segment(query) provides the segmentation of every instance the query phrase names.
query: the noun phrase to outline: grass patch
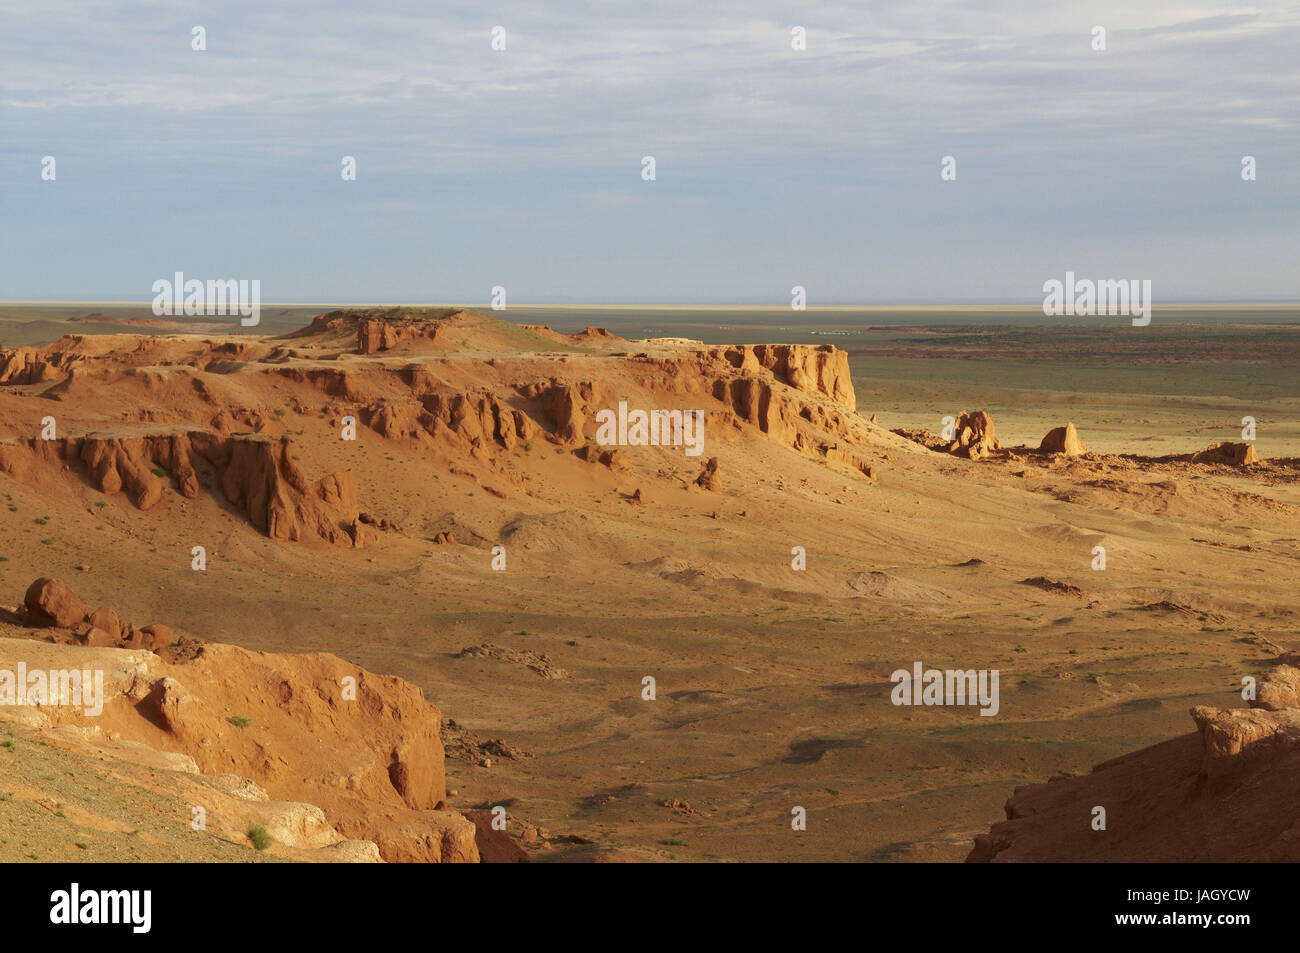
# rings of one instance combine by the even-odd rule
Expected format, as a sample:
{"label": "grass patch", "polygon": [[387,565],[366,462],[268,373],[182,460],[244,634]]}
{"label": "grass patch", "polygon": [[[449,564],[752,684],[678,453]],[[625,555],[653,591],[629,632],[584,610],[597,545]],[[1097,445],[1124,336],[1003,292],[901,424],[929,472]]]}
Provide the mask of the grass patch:
{"label": "grass patch", "polygon": [[274,841],[267,831],[263,826],[256,824],[251,824],[247,830],[246,835],[256,850],[263,851],[267,849]]}

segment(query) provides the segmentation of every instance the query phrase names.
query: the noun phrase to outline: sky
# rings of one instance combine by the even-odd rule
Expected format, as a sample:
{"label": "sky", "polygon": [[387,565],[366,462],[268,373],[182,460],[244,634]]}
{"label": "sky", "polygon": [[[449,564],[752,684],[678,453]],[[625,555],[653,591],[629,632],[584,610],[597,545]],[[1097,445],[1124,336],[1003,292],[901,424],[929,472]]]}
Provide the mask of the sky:
{"label": "sky", "polygon": [[[788,304],[796,284],[815,305],[1042,301],[1042,283],[1065,275],[1152,281],[1154,300],[1300,300],[1300,3],[918,1],[914,2],[458,2],[90,2],[83,0],[0,0],[0,300],[150,301],[153,281],[171,276],[260,279],[263,302],[486,302],[499,285],[510,303]],[[342,157],[356,157],[356,181],[342,179]],[[1242,180],[1242,156],[1255,157],[1256,180]],[[793,27],[806,30],[806,50],[792,49]],[[955,158],[956,179],[941,178],[943,157]],[[207,50],[192,50],[194,27],[203,26]],[[55,180],[42,179],[44,156],[55,157]],[[643,179],[643,156],[655,157],[655,180]],[[495,26],[504,27],[505,50],[491,48]],[[1105,27],[1105,50],[1093,50],[1095,26]]]}

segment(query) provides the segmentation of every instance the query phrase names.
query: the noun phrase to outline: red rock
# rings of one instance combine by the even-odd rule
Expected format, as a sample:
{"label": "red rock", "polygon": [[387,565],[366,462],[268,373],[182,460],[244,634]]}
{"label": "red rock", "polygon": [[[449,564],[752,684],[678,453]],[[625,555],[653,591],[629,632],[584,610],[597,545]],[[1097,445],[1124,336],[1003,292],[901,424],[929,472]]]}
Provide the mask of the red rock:
{"label": "red rock", "polygon": [[1067,456],[1081,456],[1089,451],[1078,435],[1075,425],[1071,422],[1064,427],[1055,428],[1047,433],[1042,440],[1038,449],[1043,452],[1061,453]]}
{"label": "red rock", "polygon": [[[466,812],[464,816],[475,824],[475,839],[481,861],[487,863],[531,863],[529,855],[505,831],[494,829],[492,825],[493,816],[491,810],[477,810]],[[533,844],[538,840],[536,830],[532,825],[523,824],[521,838]]]}
{"label": "red rock", "polygon": [[[1006,819],[977,837],[967,861],[1179,862],[1300,861],[1300,814],[1295,801],[1295,778],[1300,776],[1300,708],[1294,707],[1298,673],[1285,662],[1264,678],[1257,707],[1228,710],[1199,705],[1189,711],[1198,730],[1097,765],[1091,773],[1018,788],[1005,805]],[[1093,829],[1094,807],[1106,810],[1106,830]]]}
{"label": "red rock", "polygon": [[24,604],[31,618],[40,626],[53,626],[68,628],[87,619],[88,607],[65,583],[55,579],[42,577],[34,581],[25,593]]}
{"label": "red rock", "polygon": [[1289,708],[1300,708],[1300,669],[1290,664],[1277,664],[1270,671],[1258,685],[1257,698],[1249,702],[1251,706],[1273,711],[1277,711]]}
{"label": "red rock", "polygon": [[722,487],[719,472],[719,463],[718,458],[714,457],[709,459],[705,467],[697,477],[694,483],[703,489],[712,492],[720,492]]}
{"label": "red rock", "polygon": [[171,628],[165,625],[153,624],[142,627],[139,631],[140,647],[153,651],[170,646],[175,642],[175,637]]}
{"label": "red rock", "polygon": [[967,456],[973,460],[985,459],[994,451],[1002,449],[996,434],[994,424],[990,416],[985,411],[963,412],[957,418],[954,430],[955,439],[949,445],[948,452]]}
{"label": "red rock", "polygon": [[1259,462],[1253,444],[1245,443],[1222,442],[1214,444],[1204,450],[1193,454],[1191,460],[1195,463],[1220,464],[1245,467]]}
{"label": "red rock", "polygon": [[123,626],[116,612],[110,607],[105,606],[98,609],[89,616],[90,623],[109,635],[115,642],[122,638],[123,632]]}

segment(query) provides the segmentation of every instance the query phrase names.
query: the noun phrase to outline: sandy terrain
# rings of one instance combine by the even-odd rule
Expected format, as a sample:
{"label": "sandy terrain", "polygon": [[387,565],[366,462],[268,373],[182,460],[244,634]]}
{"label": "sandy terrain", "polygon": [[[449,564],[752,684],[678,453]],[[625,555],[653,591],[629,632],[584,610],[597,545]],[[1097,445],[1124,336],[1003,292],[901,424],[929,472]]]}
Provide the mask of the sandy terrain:
{"label": "sandy terrain", "polygon": [[[283,654],[318,652],[415,684],[455,727],[443,727],[447,803],[454,812],[506,807],[509,834],[535,860],[962,860],[1017,785],[1085,772],[1094,764],[1186,732],[1189,706],[1241,707],[1241,677],[1261,675],[1294,640],[1300,541],[1300,469],[1291,450],[1259,440],[1260,462],[1243,466],[1186,459],[1209,444],[1232,439],[1238,399],[1210,409],[1200,397],[1159,396],[1134,441],[1121,440],[1127,408],[1097,434],[1067,398],[1017,414],[1018,395],[988,406],[938,393],[883,407],[859,360],[831,346],[733,347],[528,330],[482,313],[448,312],[331,314],[286,337],[107,334],[0,352],[0,474],[3,590],[12,636],[34,631],[19,606],[33,578],[65,579],[87,603],[212,642]],[[892,705],[890,673],[919,661],[927,667],[1000,671],[1000,710],[989,718],[973,707]],[[625,401],[631,408],[705,411],[703,453],[659,446],[597,447],[597,413]],[[981,460],[924,445],[935,406],[990,411],[1002,440]],[[1077,457],[1037,451],[1040,437],[1072,420],[1095,453]],[[1259,419],[1283,419],[1287,397],[1259,396]],[[0,857],[19,860],[35,851],[0,836]],[[225,848],[204,841],[188,859],[216,859]],[[791,829],[795,807],[807,809],[807,830]],[[205,547],[206,569],[192,569],[193,547]],[[285,786],[285,799],[317,797]]]}

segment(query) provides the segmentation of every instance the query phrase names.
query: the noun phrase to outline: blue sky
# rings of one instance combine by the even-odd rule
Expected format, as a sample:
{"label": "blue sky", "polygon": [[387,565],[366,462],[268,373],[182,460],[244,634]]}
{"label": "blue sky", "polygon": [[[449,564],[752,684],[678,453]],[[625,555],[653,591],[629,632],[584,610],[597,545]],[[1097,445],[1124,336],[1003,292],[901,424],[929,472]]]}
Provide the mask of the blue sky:
{"label": "blue sky", "polygon": [[[666,2],[516,3],[105,3],[5,0],[0,48],[0,300],[149,300],[152,282],[180,270],[195,278],[260,278],[264,301],[484,302],[502,284],[512,303],[788,303],[792,285],[806,286],[810,305],[969,301],[1040,302],[1042,282],[1071,270],[1082,276],[1152,279],[1156,301],[1300,299],[1300,6],[1289,4],[958,2],[876,3]],[[1241,181],[1241,156],[1256,156],[1258,180]],[[957,157],[957,181],[940,180],[942,156]],[[641,156],[656,156],[657,181],[641,180]],[[340,179],[342,156],[357,157],[357,181]],[[791,50],[792,26],[807,28],[807,51]],[[193,26],[207,29],[207,51],[190,50]],[[40,180],[44,155],[56,157],[57,181]],[[490,30],[505,26],[507,50],[492,51]],[[1091,49],[1093,26],[1106,27],[1107,51]]]}

